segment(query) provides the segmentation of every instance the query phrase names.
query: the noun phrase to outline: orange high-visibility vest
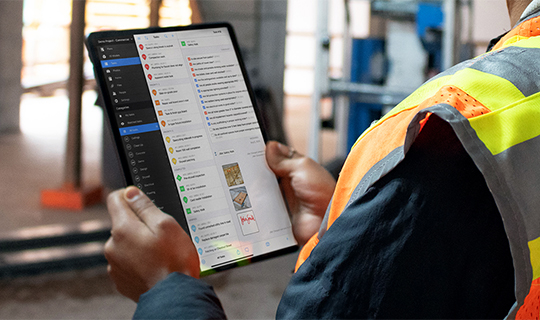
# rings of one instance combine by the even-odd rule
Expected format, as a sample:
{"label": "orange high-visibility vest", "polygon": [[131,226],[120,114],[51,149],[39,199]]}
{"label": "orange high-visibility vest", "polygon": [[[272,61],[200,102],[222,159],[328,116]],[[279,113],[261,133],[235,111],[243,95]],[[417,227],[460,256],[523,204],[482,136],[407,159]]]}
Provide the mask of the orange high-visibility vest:
{"label": "orange high-visibility vest", "polygon": [[499,41],[493,50],[474,59],[458,64],[427,82],[361,135],[352,149],[340,174],[333,197],[319,232],[313,236],[303,248],[298,259],[296,270],[307,259],[319,240],[350,203],[362,196],[367,189],[404,159],[410,147],[432,113],[448,122],[484,177],[501,214],[509,241],[514,264],[516,288],[516,303],[508,314],[510,318],[539,319],[540,287],[540,17],[533,17],[521,23]]}

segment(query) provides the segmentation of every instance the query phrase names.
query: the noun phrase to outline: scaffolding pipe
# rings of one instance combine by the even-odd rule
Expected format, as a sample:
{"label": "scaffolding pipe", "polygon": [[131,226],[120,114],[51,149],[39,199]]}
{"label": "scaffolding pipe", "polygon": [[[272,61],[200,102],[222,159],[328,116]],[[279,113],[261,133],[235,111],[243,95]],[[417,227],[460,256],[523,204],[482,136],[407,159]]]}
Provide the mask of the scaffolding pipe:
{"label": "scaffolding pipe", "polygon": [[320,101],[324,94],[328,93],[329,83],[327,72],[327,68],[329,60],[329,47],[330,41],[328,33],[328,0],[317,0],[317,18],[315,38],[316,38],[315,55],[314,82],[314,87],[311,101],[310,124],[308,140],[308,156],[317,162],[319,159],[319,146],[321,121],[320,110]]}

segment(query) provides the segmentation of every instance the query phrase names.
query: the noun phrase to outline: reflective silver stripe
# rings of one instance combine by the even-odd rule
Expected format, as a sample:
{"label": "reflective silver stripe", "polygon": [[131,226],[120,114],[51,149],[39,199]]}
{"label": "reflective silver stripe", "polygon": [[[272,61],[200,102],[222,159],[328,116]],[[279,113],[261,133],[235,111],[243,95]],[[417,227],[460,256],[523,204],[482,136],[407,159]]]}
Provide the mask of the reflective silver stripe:
{"label": "reflective silver stripe", "polygon": [[355,188],[352,194],[342,212],[348,208],[352,203],[363,195],[368,189],[371,186],[377,181],[397,166],[404,158],[405,153],[403,146],[395,149],[382,159],[370,168],[368,172],[363,176],[359,184]]}
{"label": "reflective silver stripe", "polygon": [[500,153],[495,156],[499,169],[504,177],[506,183],[510,185],[510,189],[512,196],[516,200],[519,212],[523,213],[524,224],[527,228],[527,241],[531,241],[540,237],[540,172],[539,168],[540,154],[540,137],[536,137],[514,146]]}
{"label": "reflective silver stripe", "polygon": [[509,81],[526,96],[531,95],[539,91],[540,85],[540,63],[531,63],[540,59],[540,49],[536,48],[528,48],[514,47],[510,46],[503,49],[476,61],[470,68],[501,77]]}
{"label": "reflective silver stripe", "polygon": [[330,213],[330,209],[332,205],[333,200],[333,196],[327,208],[321,224],[320,228],[318,232],[317,238],[320,239],[324,235],[328,228],[328,222]]}

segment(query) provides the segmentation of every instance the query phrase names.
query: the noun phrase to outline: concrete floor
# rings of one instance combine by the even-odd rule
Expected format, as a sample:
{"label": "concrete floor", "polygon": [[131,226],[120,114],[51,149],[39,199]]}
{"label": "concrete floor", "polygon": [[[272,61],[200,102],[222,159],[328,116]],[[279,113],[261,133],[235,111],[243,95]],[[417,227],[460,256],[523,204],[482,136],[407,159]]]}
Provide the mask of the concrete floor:
{"label": "concrete floor", "polygon": [[[23,228],[43,225],[66,224],[76,224],[84,221],[98,219],[109,222],[109,217],[103,204],[97,205],[79,212],[45,209],[39,205],[40,190],[61,187],[63,180],[63,169],[65,137],[67,114],[67,100],[63,94],[51,98],[23,97],[21,108],[22,133],[0,135],[0,231],[0,235]],[[106,273],[105,266],[85,269],[0,280],[0,319],[126,319],[132,317],[136,304],[116,292]],[[285,256],[208,276],[204,280],[213,285],[223,304],[228,317],[232,319],[273,319],[281,295],[291,277],[296,257],[296,253]],[[93,105],[96,96],[90,91],[83,96],[83,161],[84,165],[83,178],[84,186],[95,186],[100,184],[101,169],[100,165],[101,153],[102,115],[101,110]],[[309,98],[288,98],[285,116],[285,124],[291,145],[303,154],[306,150],[309,106]],[[323,161],[330,160],[334,153],[335,135],[326,131],[323,135]]]}

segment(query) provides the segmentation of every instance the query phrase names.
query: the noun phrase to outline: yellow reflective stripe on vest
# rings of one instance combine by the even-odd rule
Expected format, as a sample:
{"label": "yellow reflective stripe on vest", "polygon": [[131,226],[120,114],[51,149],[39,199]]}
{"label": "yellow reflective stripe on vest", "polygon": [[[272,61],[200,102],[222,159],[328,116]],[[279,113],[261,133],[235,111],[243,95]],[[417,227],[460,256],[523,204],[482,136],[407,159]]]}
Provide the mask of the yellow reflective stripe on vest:
{"label": "yellow reflective stripe on vest", "polygon": [[528,242],[531,258],[530,256],[533,272],[533,280],[540,278],[540,238],[536,239]]}
{"label": "yellow reflective stripe on vest", "polygon": [[506,107],[481,116],[470,119],[470,123],[477,133],[479,137],[494,156],[515,145],[540,135],[540,92],[514,103]]}
{"label": "yellow reflective stripe on vest", "polygon": [[[524,98],[525,96],[509,81],[503,78],[474,69],[468,68],[457,72],[448,84],[456,86],[466,92],[492,111],[498,110],[499,109]],[[489,86],[485,85],[489,82]]]}
{"label": "yellow reflective stripe on vest", "polygon": [[539,48],[540,46],[540,36],[534,36],[536,37],[524,38],[523,37],[516,42],[510,44],[507,46],[512,46],[524,48]]}

